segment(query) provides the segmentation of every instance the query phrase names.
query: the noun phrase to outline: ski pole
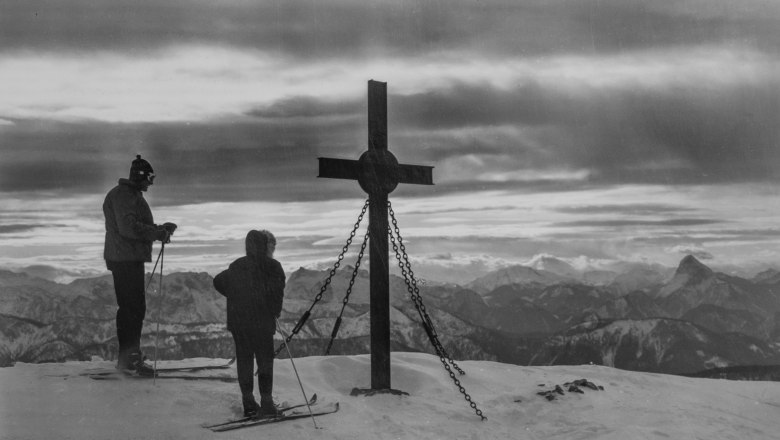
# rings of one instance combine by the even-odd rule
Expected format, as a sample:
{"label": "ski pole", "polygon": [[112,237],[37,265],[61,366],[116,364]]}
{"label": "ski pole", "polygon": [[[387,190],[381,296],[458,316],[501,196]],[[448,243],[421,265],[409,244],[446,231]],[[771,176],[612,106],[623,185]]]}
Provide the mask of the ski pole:
{"label": "ski pole", "polygon": [[152,269],[149,280],[147,282],[145,287],[144,294],[145,295],[148,290],[149,286],[153,280],[153,276],[156,270],[158,264],[162,255],[162,248],[159,254]]}
{"label": "ski pole", "polygon": [[[157,266],[163,254],[163,248],[161,248],[150,275],[149,279],[145,285],[144,292],[144,297],[146,297],[146,292],[147,294],[150,284],[152,283],[154,274],[157,268]],[[156,352],[155,354],[155,359],[156,357]],[[162,273],[161,271],[161,275],[162,277]],[[156,381],[156,376],[155,379]]]}
{"label": "ski pole", "polygon": [[[293,360],[293,357],[289,347],[289,343],[285,344],[290,360],[298,382],[302,392],[304,399],[314,425],[316,429],[320,429],[317,425],[306,394],[300,378]],[[286,339],[286,336],[282,330],[281,326],[277,318],[275,318],[276,325],[282,337]]]}
{"label": "ski pole", "polygon": [[158,258],[160,261],[160,278],[159,282],[160,304],[158,307],[157,314],[155,337],[154,364],[153,383],[156,386],[157,369],[158,347],[159,332],[160,322],[160,312],[162,305],[163,301],[163,287],[162,283],[163,279],[164,250],[165,242],[162,240],[160,253]]}

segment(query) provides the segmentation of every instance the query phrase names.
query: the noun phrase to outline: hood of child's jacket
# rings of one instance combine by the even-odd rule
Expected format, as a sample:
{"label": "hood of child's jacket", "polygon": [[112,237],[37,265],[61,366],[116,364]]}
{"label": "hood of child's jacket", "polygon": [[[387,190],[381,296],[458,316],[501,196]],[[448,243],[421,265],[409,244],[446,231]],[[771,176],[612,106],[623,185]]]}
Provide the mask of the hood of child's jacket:
{"label": "hood of child's jacket", "polygon": [[248,233],[245,240],[246,255],[254,258],[259,259],[267,256],[268,246],[268,240],[266,235],[254,230]]}

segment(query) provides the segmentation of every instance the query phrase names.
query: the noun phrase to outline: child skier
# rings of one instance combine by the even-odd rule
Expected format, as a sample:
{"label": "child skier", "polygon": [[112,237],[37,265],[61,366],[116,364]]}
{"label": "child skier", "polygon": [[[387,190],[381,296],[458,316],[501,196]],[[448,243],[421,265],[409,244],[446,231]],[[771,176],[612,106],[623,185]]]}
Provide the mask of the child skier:
{"label": "child skier", "polygon": [[[248,417],[266,417],[279,415],[272,398],[274,354],[273,336],[276,330],[276,320],[281,314],[285,283],[285,275],[280,263],[273,258],[277,239],[268,231],[251,230],[245,238],[246,256],[239,258],[230,264],[229,268],[216,276],[213,283],[216,290],[227,298],[227,327],[234,339],[238,380],[242,396],[244,415]],[[258,367],[258,384],[261,400],[259,406],[253,395],[253,376],[255,359]]]}

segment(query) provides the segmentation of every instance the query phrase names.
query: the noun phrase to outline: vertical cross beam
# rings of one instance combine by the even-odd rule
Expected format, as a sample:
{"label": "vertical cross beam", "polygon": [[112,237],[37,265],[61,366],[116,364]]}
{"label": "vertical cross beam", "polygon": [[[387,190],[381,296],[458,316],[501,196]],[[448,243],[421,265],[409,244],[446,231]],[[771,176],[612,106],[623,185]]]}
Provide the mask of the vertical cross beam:
{"label": "vertical cross beam", "polygon": [[432,167],[426,166],[399,164],[394,156],[388,150],[387,107],[387,84],[371,80],[368,84],[368,148],[357,161],[341,159],[319,158],[319,177],[358,180],[361,187],[369,196],[369,225],[370,293],[371,365],[371,390],[389,390],[391,386],[390,369],[390,306],[389,295],[388,196],[399,183],[432,185]]}
{"label": "vertical cross beam", "polygon": [[[377,186],[369,193],[370,281],[371,374],[371,388],[375,390],[380,389],[390,389],[390,323],[388,237],[388,192]],[[368,151],[387,151],[387,107],[386,84],[370,80],[368,87]]]}
{"label": "vertical cross beam", "polygon": [[387,84],[371,80],[368,84],[368,150],[388,150],[387,109]]}

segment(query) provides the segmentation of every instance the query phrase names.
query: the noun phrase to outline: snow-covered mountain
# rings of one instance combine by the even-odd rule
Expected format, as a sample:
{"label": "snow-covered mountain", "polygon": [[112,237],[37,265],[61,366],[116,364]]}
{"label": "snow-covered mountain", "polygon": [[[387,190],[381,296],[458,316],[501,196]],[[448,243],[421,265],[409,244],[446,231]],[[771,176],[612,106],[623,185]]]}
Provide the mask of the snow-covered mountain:
{"label": "snow-covered mountain", "polygon": [[[0,337],[4,341],[0,348],[0,366],[14,361],[37,362],[70,359],[89,359],[93,354],[109,359],[115,355],[116,348],[115,320],[116,304],[111,276],[76,280],[68,284],[60,284],[21,274],[0,270]],[[160,322],[160,355],[167,358],[196,357],[205,341],[212,353],[226,355],[232,348],[225,326],[225,301],[212,287],[212,279],[207,273],[174,273],[164,277],[163,298],[158,293],[159,276],[151,280],[147,294],[147,319],[144,327],[142,345],[153,346],[157,323]]]}
{"label": "snow-covered mountain", "polygon": [[570,328],[566,333],[548,339],[543,349],[538,351],[530,364],[564,364],[587,362],[603,365],[620,365],[628,370],[651,371],[680,374],[733,365],[735,360],[742,360],[751,365],[780,364],[780,354],[775,347],[761,340],[737,333],[716,333],[686,321],[660,318],[637,320],[593,321]]}
{"label": "snow-covered mountain", "polygon": [[494,271],[473,281],[465,286],[478,293],[483,294],[502,286],[515,284],[534,285],[532,284],[549,285],[567,281],[573,281],[573,279],[545,270],[538,270],[527,266],[519,265],[516,265]]}
{"label": "snow-covered mountain", "polygon": [[768,269],[757,274],[752,280],[753,282],[763,284],[771,285],[775,285],[780,284],[780,271],[773,269]]}
{"label": "snow-covered mountain", "polygon": [[627,294],[636,291],[643,291],[645,292],[657,290],[664,282],[668,281],[669,275],[668,270],[657,265],[634,264],[627,267],[626,270],[614,277],[609,284],[610,288],[614,290],[618,293]]}
{"label": "snow-covered mountain", "polygon": [[582,275],[580,271],[576,269],[573,265],[556,257],[544,254],[536,256],[526,263],[524,265],[539,271],[549,272],[570,279],[577,279]]}
{"label": "snow-covered mountain", "polygon": [[[452,284],[424,283],[418,290],[448,352],[457,359],[493,360],[523,364],[597,361],[624,368],[692,372],[701,367],[773,363],[780,350],[780,305],[772,283],[759,283],[718,273],[691,257],[684,258],[670,282],[627,292],[613,285],[586,284],[559,275],[520,266],[491,274],[465,287]],[[68,359],[113,358],[115,350],[114,318],[116,307],[110,276],[78,280],[65,285],[0,270],[0,363],[54,361]],[[225,300],[212,287],[212,277],[204,273],[175,273],[164,276],[162,298],[159,292],[159,277],[151,280],[148,295],[148,312],[142,344],[148,354],[158,341],[158,359],[177,359],[200,356],[232,357],[232,339],[225,328]],[[369,272],[359,270],[347,305],[343,302],[354,268],[347,266],[336,272],[318,302],[313,304],[329,272],[301,269],[289,274],[281,322],[290,331],[309,308],[313,313],[296,337],[295,355],[324,354],[335,322],[343,307],[343,321],[330,354],[356,354],[369,352]],[[403,279],[390,275],[392,350],[433,352]],[[636,330],[625,330],[627,336],[604,336],[605,328],[644,326],[656,322],[649,337],[635,338]],[[650,352],[674,353],[675,363],[662,356],[642,355]],[[759,350],[715,349],[719,346],[759,347]],[[708,336],[706,345],[695,342],[702,331]],[[599,329],[582,328],[581,323],[601,323]],[[609,356],[610,350],[634,355]]]}
{"label": "snow-covered mountain", "polygon": [[776,324],[776,315],[780,310],[780,290],[771,285],[755,283],[745,279],[728,275],[714,271],[691,256],[687,256],[681,261],[673,278],[656,293],[656,302],[671,317],[686,317],[701,325],[707,326],[716,321],[722,328],[709,327],[714,330],[738,331],[748,327],[753,327],[751,333],[767,338]]}
{"label": "snow-covered mountain", "polygon": [[671,277],[673,270],[657,264],[641,263],[613,263],[605,268],[598,268],[590,267],[583,269],[575,268],[572,264],[557,258],[549,256],[537,256],[524,265],[515,265],[492,271],[465,285],[469,288],[481,294],[489,292],[497,287],[514,284],[527,285],[549,285],[563,283],[574,283],[608,287],[618,293],[626,294],[637,290],[644,291],[655,290]]}
{"label": "snow-covered mountain", "polygon": [[704,290],[710,287],[715,278],[715,272],[691,255],[687,255],[679,264],[673,278],[663,288],[658,291],[658,296],[663,297],[667,297],[680,290],[689,287],[700,287],[699,291]]}

